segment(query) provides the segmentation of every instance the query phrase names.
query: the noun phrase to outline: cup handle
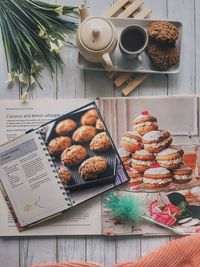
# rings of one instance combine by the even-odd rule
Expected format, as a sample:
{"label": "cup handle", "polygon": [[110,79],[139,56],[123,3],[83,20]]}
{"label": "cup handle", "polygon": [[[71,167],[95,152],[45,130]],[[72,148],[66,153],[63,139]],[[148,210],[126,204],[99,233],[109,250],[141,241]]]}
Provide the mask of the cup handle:
{"label": "cup handle", "polygon": [[141,55],[138,55],[137,57],[139,64],[143,64],[143,59]]}
{"label": "cup handle", "polygon": [[102,58],[102,63],[104,67],[106,70],[106,71],[110,72],[113,71],[113,66],[109,53],[105,53],[104,55],[103,53],[101,60]]}

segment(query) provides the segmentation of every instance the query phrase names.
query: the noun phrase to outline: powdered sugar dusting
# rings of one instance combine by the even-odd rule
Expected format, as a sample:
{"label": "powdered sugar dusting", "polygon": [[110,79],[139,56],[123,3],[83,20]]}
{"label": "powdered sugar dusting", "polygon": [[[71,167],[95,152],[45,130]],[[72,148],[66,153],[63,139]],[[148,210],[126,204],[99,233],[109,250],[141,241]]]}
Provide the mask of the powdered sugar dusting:
{"label": "powdered sugar dusting", "polygon": [[159,156],[164,156],[174,154],[178,153],[177,152],[177,150],[170,148],[166,148],[168,149],[165,149],[156,155]]}
{"label": "powdered sugar dusting", "polygon": [[159,168],[152,168],[148,169],[143,173],[146,174],[150,174],[154,175],[159,174],[168,174],[171,172],[165,168],[161,167],[157,167]]}
{"label": "powdered sugar dusting", "polygon": [[118,148],[118,152],[121,158],[122,157],[126,157],[130,155],[130,153],[123,148]]}
{"label": "powdered sugar dusting", "polygon": [[128,133],[132,135],[137,136],[141,138],[141,135],[135,131],[128,131],[125,133]]}
{"label": "powdered sugar dusting", "polygon": [[138,174],[139,172],[133,168],[132,169],[131,167],[127,169],[127,172],[130,173]]}
{"label": "powdered sugar dusting", "polygon": [[135,118],[134,122],[138,120],[139,119],[144,118],[148,118],[149,116],[150,115],[145,115],[141,114]]}
{"label": "powdered sugar dusting", "polygon": [[159,131],[152,131],[147,133],[143,136],[143,140],[148,141],[156,141],[161,137],[163,136],[163,132]]}
{"label": "powdered sugar dusting", "polygon": [[153,154],[145,150],[139,150],[141,151],[136,151],[135,154],[140,155],[153,155]]}

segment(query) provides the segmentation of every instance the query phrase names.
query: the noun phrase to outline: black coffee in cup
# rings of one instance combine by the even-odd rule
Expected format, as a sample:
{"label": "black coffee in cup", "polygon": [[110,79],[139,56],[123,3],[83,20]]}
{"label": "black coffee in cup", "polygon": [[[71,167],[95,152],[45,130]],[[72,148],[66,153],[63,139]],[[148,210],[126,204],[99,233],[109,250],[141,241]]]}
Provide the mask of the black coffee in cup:
{"label": "black coffee in cup", "polygon": [[122,54],[127,58],[132,59],[137,58],[138,62],[142,65],[143,61],[141,54],[145,49],[148,43],[148,36],[146,30],[146,29],[139,25],[133,24],[135,25],[130,25],[124,28],[121,33],[119,39],[119,47]]}
{"label": "black coffee in cup", "polygon": [[133,27],[129,27],[124,31],[123,32],[121,36],[121,44],[125,50],[132,52],[135,52],[139,50],[145,45],[146,39],[146,38],[143,31],[138,28]]}

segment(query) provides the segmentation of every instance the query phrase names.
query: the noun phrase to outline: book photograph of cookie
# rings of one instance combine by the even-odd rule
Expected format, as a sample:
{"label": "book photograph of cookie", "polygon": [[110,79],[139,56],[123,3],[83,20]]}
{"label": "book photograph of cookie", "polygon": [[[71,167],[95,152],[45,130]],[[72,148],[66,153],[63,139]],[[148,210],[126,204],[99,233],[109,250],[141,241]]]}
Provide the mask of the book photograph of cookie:
{"label": "book photograph of cookie", "polygon": [[60,137],[56,137],[51,140],[48,145],[48,150],[50,154],[60,154],[67,148],[71,146],[72,142],[71,143],[71,138],[66,136],[58,136]]}
{"label": "book photograph of cookie", "polygon": [[164,167],[171,170],[179,168],[182,162],[182,158],[180,153],[176,150],[174,149],[169,148],[165,149],[159,153],[158,153],[156,157],[156,161],[160,164],[161,167]]}
{"label": "book photograph of cookie", "polygon": [[110,139],[106,133],[107,132],[102,132],[98,134],[94,137],[93,138],[90,143],[90,145],[89,145],[91,150],[97,152],[105,151],[111,148],[112,146]]}
{"label": "book photograph of cookie", "polygon": [[152,131],[147,133],[143,136],[142,140],[144,147],[144,149],[148,151],[149,152],[154,153],[158,153],[160,152],[169,146],[172,142],[171,134],[167,131],[163,130],[158,130],[156,131]]}
{"label": "book photograph of cookie", "polygon": [[154,130],[158,130],[158,125],[156,116],[150,115],[148,111],[144,111],[138,116],[134,119],[133,126],[134,131],[138,132],[140,135],[144,135],[144,134]]}
{"label": "book photograph of cookie", "polygon": [[131,167],[129,168],[127,168],[127,172],[130,178],[129,185],[130,186],[134,186],[139,185],[143,183],[143,174],[135,169]]}
{"label": "book photograph of cookie", "polygon": [[98,177],[101,173],[105,172],[108,167],[108,163],[106,159],[103,157],[99,156],[95,156],[86,160],[81,164],[79,168],[79,172],[81,176],[82,177],[86,180],[94,179],[94,178]]}
{"label": "book photograph of cookie", "polygon": [[120,143],[120,146],[130,152],[134,152],[141,149],[142,147],[142,138],[140,134],[134,131],[127,131],[123,133]]}
{"label": "book photograph of cookie", "polygon": [[73,133],[72,139],[77,143],[86,143],[92,140],[92,139],[96,134],[96,128],[92,126],[86,125],[84,125],[80,127]]}
{"label": "book photograph of cookie", "polygon": [[65,167],[60,167],[58,171],[58,175],[62,183],[65,184],[65,183],[67,184],[71,181],[72,177],[70,171]]}
{"label": "book photograph of cookie", "polygon": [[[114,148],[111,138],[101,117],[94,106],[89,104],[90,108],[83,108],[83,110],[69,114],[54,122],[46,130],[44,140],[47,146],[48,151],[55,163],[55,165],[58,171],[58,177],[62,183],[64,188],[68,190],[78,190],[107,184],[114,185],[116,178],[115,174],[117,163],[117,156],[120,162],[120,158]],[[129,155],[129,166],[131,163],[131,158]],[[126,180],[128,180],[128,176],[126,176]],[[123,169],[122,162],[121,165]]]}
{"label": "book photograph of cookie", "polygon": [[57,135],[68,135],[73,131],[76,129],[77,125],[77,124],[74,120],[70,119],[65,119],[67,120],[63,120],[57,124],[55,131],[56,131]]}
{"label": "book photograph of cookie", "polygon": [[[157,116],[153,115],[148,111],[143,111],[141,114],[130,120],[129,128],[132,126],[130,121],[133,121],[133,126],[134,132],[126,131],[122,133],[122,138],[119,137],[119,143],[120,147],[118,151],[120,157],[130,179],[130,180],[125,190],[130,191],[155,192],[166,192],[176,190],[183,190],[195,187],[199,185],[197,176],[195,175],[196,171],[195,164],[191,169],[191,164],[189,160],[189,155],[185,154],[185,149],[188,150],[187,146],[181,145],[174,145],[171,133],[167,130],[160,129]],[[134,183],[132,178],[138,178],[141,183]],[[195,156],[196,152],[192,152]],[[138,145],[137,149],[134,148]]]}
{"label": "book photograph of cookie", "polygon": [[152,164],[155,160],[155,155],[145,150],[139,150],[141,151],[137,151],[132,155],[132,159],[131,166],[138,171],[143,173],[145,170],[149,169]]}
{"label": "book photograph of cookie", "polygon": [[87,151],[83,146],[79,145],[72,145],[72,146],[64,150],[62,154],[61,155],[61,161],[62,163],[67,165],[68,166],[72,166],[72,167],[77,165],[81,163],[82,161],[86,159],[87,155]]}
{"label": "book photograph of cookie", "polygon": [[156,167],[148,169],[144,172],[143,178],[143,182],[145,187],[154,188],[166,187],[167,186],[172,182],[172,175],[170,171],[165,168],[161,167]]}

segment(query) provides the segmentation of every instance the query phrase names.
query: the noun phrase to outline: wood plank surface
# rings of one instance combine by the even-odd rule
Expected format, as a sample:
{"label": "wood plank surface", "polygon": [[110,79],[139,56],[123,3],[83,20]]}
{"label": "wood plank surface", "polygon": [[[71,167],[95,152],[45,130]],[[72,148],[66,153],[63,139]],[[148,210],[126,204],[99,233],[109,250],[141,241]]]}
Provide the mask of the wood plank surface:
{"label": "wood plank surface", "polygon": [[[0,238],[0,267],[28,267],[32,263],[61,261],[70,260],[81,260],[94,261],[109,266],[116,262],[134,259],[141,257],[160,245],[169,241],[169,237],[117,237],[113,238],[97,237],[68,237],[63,236],[58,238],[54,237],[14,238]],[[132,96],[137,95],[179,95],[200,94],[199,84],[200,80],[199,74],[200,68],[200,53],[199,49],[200,41],[200,2],[197,0],[145,0],[145,6],[149,7],[161,18],[165,18],[181,20],[184,28],[183,45],[183,62],[181,72],[177,75],[152,75],[136,89],[131,94]],[[57,98],[80,97],[117,96],[121,96],[121,89],[114,86],[113,82],[107,76],[105,72],[85,71],[81,70],[77,67],[76,50],[74,47],[66,46],[62,52],[63,58],[65,64],[64,71],[64,76],[58,69],[53,79],[53,81],[45,68],[42,73],[43,79],[41,80],[44,90],[42,91],[36,86],[30,94],[30,98]],[[6,83],[7,75],[7,71],[1,39],[0,42],[0,53],[1,57],[0,72],[0,98],[5,99],[9,98],[18,99],[20,92],[19,87],[15,85],[8,87]],[[90,7],[92,15],[98,15],[103,14],[107,8],[117,1],[114,0],[89,0],[84,1]],[[58,3],[75,5],[79,5],[83,1],[75,0],[57,0]],[[127,2],[122,0],[121,5]],[[71,36],[70,40],[75,41]],[[52,0],[47,2],[56,2]],[[114,14],[116,9],[113,9]]]}

